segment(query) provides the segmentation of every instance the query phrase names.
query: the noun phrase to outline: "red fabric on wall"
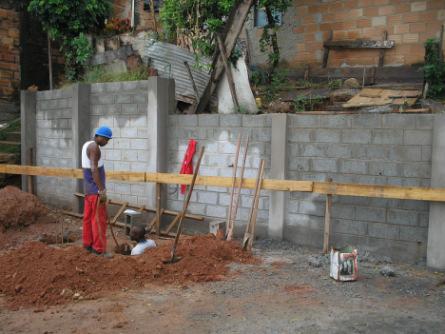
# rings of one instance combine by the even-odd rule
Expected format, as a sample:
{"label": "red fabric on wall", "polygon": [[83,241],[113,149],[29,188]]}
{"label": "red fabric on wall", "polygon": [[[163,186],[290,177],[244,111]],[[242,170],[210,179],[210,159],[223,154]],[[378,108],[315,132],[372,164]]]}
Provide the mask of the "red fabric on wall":
{"label": "red fabric on wall", "polygon": [[[191,139],[190,138],[187,149],[185,153],[180,172],[180,174],[193,174],[193,157],[196,151],[196,147],[197,143],[195,140]],[[184,194],[187,188],[187,186],[185,185],[181,185],[181,194]]]}

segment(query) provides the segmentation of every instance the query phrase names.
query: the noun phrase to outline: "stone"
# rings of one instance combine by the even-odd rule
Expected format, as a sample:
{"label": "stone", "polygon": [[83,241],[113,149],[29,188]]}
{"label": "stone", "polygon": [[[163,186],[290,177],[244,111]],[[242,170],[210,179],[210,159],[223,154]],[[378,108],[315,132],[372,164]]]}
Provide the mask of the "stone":
{"label": "stone", "polygon": [[128,56],[126,61],[127,65],[127,69],[130,71],[133,71],[139,68],[142,64],[142,60],[140,56],[136,54],[131,54],[133,55]]}
{"label": "stone", "polygon": [[332,102],[346,102],[359,92],[358,91],[357,89],[345,88],[341,88],[343,89],[337,89],[331,92],[330,97],[330,98]]}
{"label": "stone", "polygon": [[384,265],[380,270],[380,274],[383,276],[388,277],[394,277],[396,276],[396,272],[394,268],[388,265]]}
{"label": "stone", "polygon": [[309,266],[311,266],[317,268],[324,266],[322,262],[318,257],[312,256],[310,258],[309,256],[308,262]]}
{"label": "stone", "polygon": [[358,80],[354,78],[350,78],[346,80],[345,80],[343,84],[344,89],[345,88],[354,89],[359,89],[361,86]]}

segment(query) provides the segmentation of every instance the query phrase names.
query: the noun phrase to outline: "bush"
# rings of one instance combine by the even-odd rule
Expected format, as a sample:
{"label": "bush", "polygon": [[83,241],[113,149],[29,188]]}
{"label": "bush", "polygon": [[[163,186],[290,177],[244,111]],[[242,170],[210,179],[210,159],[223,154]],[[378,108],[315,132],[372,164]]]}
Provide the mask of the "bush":
{"label": "bush", "polygon": [[434,39],[428,39],[425,45],[425,64],[423,68],[424,72],[425,80],[429,85],[428,92],[428,97],[435,98],[440,97],[445,95],[445,64],[441,56],[440,44],[438,40]]}

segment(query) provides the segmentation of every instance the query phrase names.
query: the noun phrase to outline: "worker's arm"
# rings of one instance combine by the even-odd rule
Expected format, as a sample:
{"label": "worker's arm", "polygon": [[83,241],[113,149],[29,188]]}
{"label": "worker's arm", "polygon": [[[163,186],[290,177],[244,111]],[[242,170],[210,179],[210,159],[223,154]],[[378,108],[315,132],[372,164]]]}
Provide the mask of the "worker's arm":
{"label": "worker's arm", "polygon": [[91,170],[93,179],[97,186],[99,190],[99,192],[104,192],[105,188],[100,177],[98,167],[98,163],[101,157],[101,152],[97,144],[96,143],[92,143],[88,146],[87,150],[87,154],[89,159],[90,159],[91,164]]}

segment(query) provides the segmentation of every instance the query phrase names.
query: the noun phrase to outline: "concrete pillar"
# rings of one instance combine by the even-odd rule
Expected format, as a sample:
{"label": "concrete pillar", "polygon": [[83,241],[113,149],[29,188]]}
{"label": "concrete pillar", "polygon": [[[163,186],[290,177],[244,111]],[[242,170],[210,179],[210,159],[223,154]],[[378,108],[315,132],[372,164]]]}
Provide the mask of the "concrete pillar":
{"label": "concrete pillar", "polygon": [[[286,179],[287,173],[287,127],[287,114],[272,114],[271,145],[271,163],[270,178],[275,179]],[[286,207],[288,192],[275,191],[270,194],[269,214],[268,237],[275,239],[283,240],[283,235]]]}
{"label": "concrete pillar", "polygon": [[[445,249],[444,245],[445,241],[445,203],[441,202],[431,202],[430,206],[428,235],[427,256],[427,266],[438,269],[445,270]],[[434,119],[432,159],[431,188],[445,188],[445,114],[437,114]]]}
{"label": "concrete pillar", "polygon": [[[147,120],[149,156],[148,163],[148,172],[167,172],[168,151],[167,147],[168,119],[168,115],[174,113],[176,108],[175,87],[175,83],[173,79],[157,77],[150,77],[148,80],[148,95]],[[147,187],[149,202],[149,207],[156,208],[156,185],[150,182]],[[165,194],[165,189],[162,189],[162,193]],[[164,195],[162,201],[166,201]]]}
{"label": "concrete pillar", "polygon": [[[72,96],[72,123],[73,145],[72,155],[73,163],[73,168],[81,168],[81,150],[84,143],[91,138],[89,117],[90,99],[90,84],[85,84],[77,83],[72,86],[73,91]],[[83,200],[73,196],[73,212],[81,212]],[[83,180],[74,180],[74,192],[83,192]]]}
{"label": "concrete pillar", "polygon": [[[33,162],[35,165],[36,157],[36,104],[37,100],[35,92],[21,91],[21,160],[21,165],[30,165],[30,149],[34,150],[33,151]],[[27,176],[22,176],[22,191],[28,191]],[[35,188],[35,181],[34,183],[34,190]]]}

